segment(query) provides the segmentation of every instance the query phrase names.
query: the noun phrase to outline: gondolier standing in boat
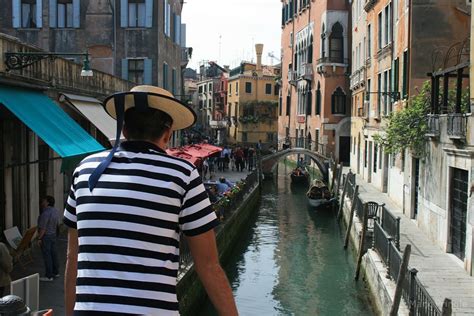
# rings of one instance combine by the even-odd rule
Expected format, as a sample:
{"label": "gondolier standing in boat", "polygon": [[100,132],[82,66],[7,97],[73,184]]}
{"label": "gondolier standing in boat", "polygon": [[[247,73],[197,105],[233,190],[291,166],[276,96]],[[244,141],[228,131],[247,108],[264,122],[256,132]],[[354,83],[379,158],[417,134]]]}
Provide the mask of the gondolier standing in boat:
{"label": "gondolier standing in boat", "polygon": [[300,157],[300,158],[297,163],[297,168],[299,168],[303,171],[306,167],[306,163],[304,161],[303,157]]}

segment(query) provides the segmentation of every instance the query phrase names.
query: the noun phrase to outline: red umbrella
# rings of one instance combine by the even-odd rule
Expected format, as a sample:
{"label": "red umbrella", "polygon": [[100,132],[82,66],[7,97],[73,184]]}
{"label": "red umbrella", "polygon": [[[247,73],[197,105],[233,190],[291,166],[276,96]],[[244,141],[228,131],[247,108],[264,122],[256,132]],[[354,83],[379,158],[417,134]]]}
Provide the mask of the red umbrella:
{"label": "red umbrella", "polygon": [[206,158],[222,151],[222,148],[220,147],[204,143],[202,144],[196,144],[183,146],[183,147],[167,149],[167,153],[173,156],[182,158],[196,165],[198,165]]}

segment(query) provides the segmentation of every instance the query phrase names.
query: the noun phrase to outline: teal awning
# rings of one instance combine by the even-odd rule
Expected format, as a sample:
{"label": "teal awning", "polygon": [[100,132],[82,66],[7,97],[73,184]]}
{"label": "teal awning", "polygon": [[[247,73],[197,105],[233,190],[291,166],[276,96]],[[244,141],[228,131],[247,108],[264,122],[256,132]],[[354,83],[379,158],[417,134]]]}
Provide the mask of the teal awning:
{"label": "teal awning", "polygon": [[0,102],[33,131],[59,155],[64,158],[74,156],[100,151],[105,149],[97,141],[84,130],[57,105],[43,93],[29,90],[0,85]]}

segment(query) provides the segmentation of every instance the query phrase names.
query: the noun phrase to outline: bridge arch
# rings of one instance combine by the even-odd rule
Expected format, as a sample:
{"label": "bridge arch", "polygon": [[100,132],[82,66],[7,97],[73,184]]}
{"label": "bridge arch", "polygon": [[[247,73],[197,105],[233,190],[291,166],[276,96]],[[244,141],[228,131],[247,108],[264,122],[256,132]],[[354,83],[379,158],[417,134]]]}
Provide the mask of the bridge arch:
{"label": "bridge arch", "polygon": [[299,154],[303,154],[309,156],[311,160],[315,162],[321,172],[324,181],[328,181],[329,176],[327,158],[321,154],[304,148],[292,148],[290,149],[282,150],[270,155],[264,156],[261,161],[262,171],[264,174],[268,174],[273,173],[279,161],[284,158],[291,155]]}

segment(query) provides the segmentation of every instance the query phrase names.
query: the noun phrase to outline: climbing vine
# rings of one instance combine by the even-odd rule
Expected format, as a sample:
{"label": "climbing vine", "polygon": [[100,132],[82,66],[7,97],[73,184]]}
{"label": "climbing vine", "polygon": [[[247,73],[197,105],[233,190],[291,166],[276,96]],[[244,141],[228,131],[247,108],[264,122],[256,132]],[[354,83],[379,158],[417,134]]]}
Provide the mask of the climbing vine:
{"label": "climbing vine", "polygon": [[419,157],[424,157],[426,153],[425,141],[426,142],[425,134],[428,128],[426,117],[429,112],[431,96],[431,87],[429,82],[426,82],[419,94],[409,100],[407,106],[401,110],[392,112],[389,117],[387,126],[384,134],[376,134],[374,137],[375,142],[384,147],[385,151],[390,154],[396,154],[401,152],[405,149],[410,149],[413,155]]}

